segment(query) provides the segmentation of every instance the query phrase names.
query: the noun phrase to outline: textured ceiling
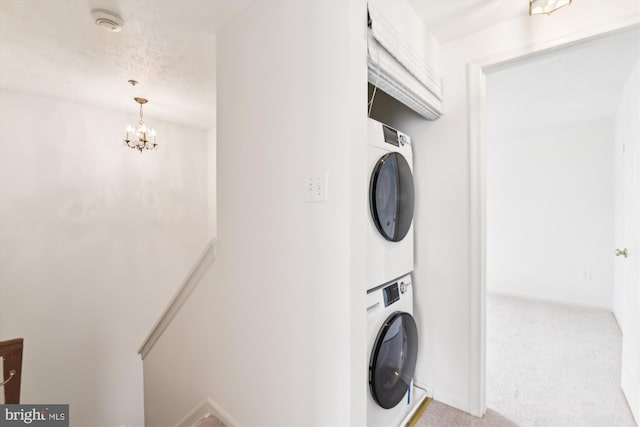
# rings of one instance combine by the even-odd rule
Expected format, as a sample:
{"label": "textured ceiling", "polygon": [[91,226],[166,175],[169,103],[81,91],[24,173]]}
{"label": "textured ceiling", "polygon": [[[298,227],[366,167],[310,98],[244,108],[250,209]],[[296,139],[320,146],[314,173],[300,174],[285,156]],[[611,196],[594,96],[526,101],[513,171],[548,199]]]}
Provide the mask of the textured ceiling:
{"label": "textured ceiling", "polygon": [[[135,114],[137,109],[132,96],[143,96],[151,99],[145,110],[146,116],[204,128],[215,126],[215,33],[254,0],[0,0],[0,87],[31,92]],[[442,43],[528,13],[528,0],[409,0],[415,9]],[[90,12],[94,9],[106,9],[117,13],[126,21],[121,33],[108,33],[94,25]],[[131,78],[142,83],[134,88],[126,83]],[[589,74],[597,72],[589,68]],[[605,56],[612,52],[602,51]]]}
{"label": "textured ceiling", "polygon": [[620,102],[624,83],[640,60],[640,30],[634,29],[583,43],[519,61],[487,76],[487,129],[488,133],[511,131],[539,126],[548,126],[566,122],[573,122],[613,116]]}
{"label": "textured ceiling", "polygon": [[[137,104],[132,100],[132,96],[146,96],[150,101],[145,108],[145,116],[206,128],[215,125],[215,32],[252,2],[237,0],[0,0],[0,87],[26,91],[86,104],[137,114]],[[92,9],[106,9],[116,13],[126,21],[121,33],[111,33],[103,30],[94,24],[91,15]],[[126,82],[131,78],[142,83],[134,89]]]}

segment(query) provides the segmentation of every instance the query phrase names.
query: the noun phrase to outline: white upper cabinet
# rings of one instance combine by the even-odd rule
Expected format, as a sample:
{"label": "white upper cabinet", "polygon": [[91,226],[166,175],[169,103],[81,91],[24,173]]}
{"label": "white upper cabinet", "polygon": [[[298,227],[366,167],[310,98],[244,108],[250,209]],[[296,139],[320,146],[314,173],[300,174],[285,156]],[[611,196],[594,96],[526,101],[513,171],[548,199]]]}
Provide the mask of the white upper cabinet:
{"label": "white upper cabinet", "polygon": [[439,72],[439,44],[407,1],[368,1],[368,23],[369,27],[368,42],[368,78],[370,83],[386,92],[424,117],[430,120],[437,119],[442,113],[442,90]]}

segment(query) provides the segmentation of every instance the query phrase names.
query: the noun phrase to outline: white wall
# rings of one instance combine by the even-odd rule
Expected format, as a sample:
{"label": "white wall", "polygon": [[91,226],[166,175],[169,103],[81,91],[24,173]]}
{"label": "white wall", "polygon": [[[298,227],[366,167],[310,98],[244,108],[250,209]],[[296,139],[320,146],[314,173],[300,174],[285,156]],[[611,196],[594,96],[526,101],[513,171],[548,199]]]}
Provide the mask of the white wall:
{"label": "white wall", "polygon": [[216,172],[216,157],[217,153],[216,144],[216,128],[212,128],[207,131],[207,214],[208,212],[207,222],[209,237],[214,239],[217,235],[217,195]]}
{"label": "white wall", "polygon": [[[364,262],[368,179],[366,168],[366,11],[364,2],[306,2],[292,1],[257,2],[233,21],[218,35],[217,112],[218,236],[217,259],[201,283],[144,360],[146,422],[153,427],[173,426],[208,395],[241,426],[326,426],[365,425],[366,410],[366,291]],[[304,203],[304,177],[320,174],[328,172],[328,202]]]}
{"label": "white wall", "polygon": [[129,115],[6,90],[1,90],[0,100],[0,339],[19,337],[25,338],[22,393],[22,401],[34,403],[70,403],[72,426],[138,427],[143,425],[142,366],[136,350],[207,241],[207,197],[206,132],[178,125],[153,121],[152,104],[146,109],[147,121],[158,130],[159,149],[155,152],[139,153],[123,146],[124,127],[138,114],[134,107]]}
{"label": "white wall", "polygon": [[[615,116],[614,123],[615,169],[615,199],[618,204],[615,210],[615,247],[621,249],[630,245],[629,236],[625,236],[624,223],[624,207],[623,203],[624,197],[623,190],[625,186],[624,181],[624,159],[623,154],[625,147],[629,153],[629,146],[637,146],[640,135],[640,104],[638,97],[640,90],[640,61],[634,68],[626,80],[620,103]],[[628,319],[625,315],[625,309],[627,294],[623,280],[619,276],[615,282],[613,306],[613,311],[623,332]],[[626,268],[626,263],[619,260],[615,268]],[[623,276],[627,276],[621,271],[615,270],[614,274]],[[632,141],[637,141],[634,145]]]}
{"label": "white wall", "polygon": [[444,115],[435,122],[407,119],[397,125],[411,136],[414,142],[414,174],[416,182],[416,238],[414,279],[416,288],[415,303],[421,313],[420,325],[423,344],[416,372],[416,381],[433,386],[434,398],[461,409],[478,413],[479,396],[473,385],[479,376],[470,374],[476,369],[476,358],[471,357],[471,332],[479,320],[471,317],[472,308],[471,245],[470,130],[468,124],[469,107],[479,100],[469,98],[467,90],[467,64],[497,62],[627,26],[640,21],[640,14],[636,0],[623,1],[579,1],[550,16],[517,18],[442,45],[441,50],[444,96]]}
{"label": "white wall", "polygon": [[[613,156],[613,124],[610,118],[504,132],[495,130],[488,133],[487,177],[487,291],[559,302],[588,305],[611,309],[613,294]],[[488,128],[493,129],[492,123],[501,121],[488,109]],[[492,75],[488,79],[487,91],[491,97],[493,80],[501,77]]]}

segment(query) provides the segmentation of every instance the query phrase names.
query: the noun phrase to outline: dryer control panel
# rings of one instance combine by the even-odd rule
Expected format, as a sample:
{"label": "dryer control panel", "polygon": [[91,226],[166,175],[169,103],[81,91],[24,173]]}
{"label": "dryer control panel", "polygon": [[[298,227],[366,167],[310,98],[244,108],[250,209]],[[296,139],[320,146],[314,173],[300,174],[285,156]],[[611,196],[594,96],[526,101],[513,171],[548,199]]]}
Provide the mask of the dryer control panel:
{"label": "dryer control panel", "polygon": [[411,140],[409,136],[389,126],[383,124],[382,126],[383,130],[383,134],[385,142],[393,145],[399,147],[409,144],[411,144]]}

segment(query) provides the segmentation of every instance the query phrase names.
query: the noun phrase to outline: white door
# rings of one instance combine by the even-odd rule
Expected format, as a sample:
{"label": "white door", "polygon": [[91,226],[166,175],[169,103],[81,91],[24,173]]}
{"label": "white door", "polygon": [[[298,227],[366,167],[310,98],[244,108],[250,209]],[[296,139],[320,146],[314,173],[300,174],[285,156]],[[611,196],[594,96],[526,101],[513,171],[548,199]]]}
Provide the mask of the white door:
{"label": "white door", "polygon": [[640,151],[638,145],[640,134],[638,120],[639,108],[636,100],[629,110],[630,114],[617,118],[623,121],[617,129],[623,128],[623,132],[617,132],[616,139],[615,242],[616,248],[615,271],[615,287],[616,291],[614,307],[622,332],[622,370],[621,381],[622,387],[637,423],[640,415],[640,264],[639,260],[640,242],[639,180],[638,171]]}

